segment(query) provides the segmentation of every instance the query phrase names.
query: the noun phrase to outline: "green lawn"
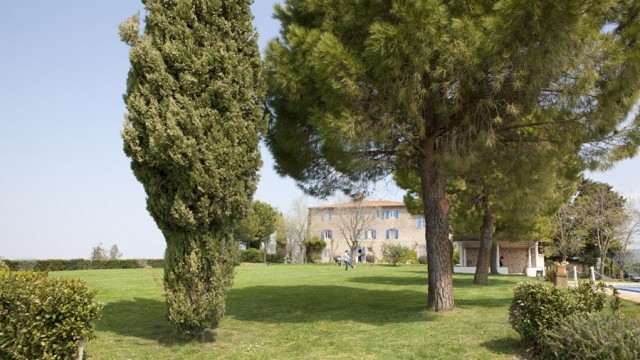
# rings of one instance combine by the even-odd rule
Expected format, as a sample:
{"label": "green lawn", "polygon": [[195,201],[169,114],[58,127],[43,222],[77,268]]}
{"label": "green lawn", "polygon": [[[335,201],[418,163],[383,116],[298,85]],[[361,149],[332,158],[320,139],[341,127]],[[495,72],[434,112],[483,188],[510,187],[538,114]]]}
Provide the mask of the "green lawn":
{"label": "green lawn", "polygon": [[[208,343],[184,342],[173,336],[171,326],[165,319],[165,305],[162,295],[161,270],[138,269],[59,272],[51,274],[84,278],[91,288],[99,289],[97,300],[105,304],[100,320],[96,322],[97,338],[85,346],[90,359],[492,359],[514,359],[525,358],[517,336],[508,323],[508,308],[512,294],[510,289],[525,277],[493,276],[488,286],[473,286],[471,275],[455,275],[454,280],[456,310],[446,313],[426,313],[426,266],[360,266],[345,273],[343,268],[329,265],[238,266],[234,287],[228,294],[226,315]],[[625,303],[623,311],[640,319],[640,305]]]}

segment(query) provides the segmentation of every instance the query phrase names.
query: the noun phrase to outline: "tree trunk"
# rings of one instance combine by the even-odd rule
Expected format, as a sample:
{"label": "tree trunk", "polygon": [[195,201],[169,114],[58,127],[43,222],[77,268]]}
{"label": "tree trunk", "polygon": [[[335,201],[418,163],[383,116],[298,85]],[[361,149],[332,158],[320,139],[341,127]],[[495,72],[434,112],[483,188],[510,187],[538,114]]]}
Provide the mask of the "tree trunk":
{"label": "tree trunk", "polygon": [[452,275],[452,244],[449,238],[449,224],[448,220],[449,204],[445,197],[445,188],[446,180],[444,170],[437,163],[435,159],[435,136],[430,136],[422,141],[420,154],[418,161],[423,197],[423,203],[426,226],[425,236],[427,251],[428,279],[428,296],[427,309],[435,311],[443,311],[452,310],[454,306]]}
{"label": "tree trunk", "polygon": [[492,275],[498,275],[498,247],[496,242],[493,242],[491,248],[490,269]]}
{"label": "tree trunk", "polygon": [[493,238],[493,217],[489,203],[489,197],[485,189],[481,200],[484,214],[481,229],[481,236],[478,254],[478,259],[473,284],[488,284],[488,276],[492,242]]}

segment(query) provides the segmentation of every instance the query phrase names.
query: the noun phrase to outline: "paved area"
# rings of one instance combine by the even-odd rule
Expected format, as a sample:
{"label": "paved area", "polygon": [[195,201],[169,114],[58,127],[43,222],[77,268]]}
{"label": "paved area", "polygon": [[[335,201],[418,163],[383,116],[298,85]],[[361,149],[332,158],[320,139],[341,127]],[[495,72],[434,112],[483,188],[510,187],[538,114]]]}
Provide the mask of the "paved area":
{"label": "paved area", "polygon": [[613,284],[609,284],[619,289],[620,298],[631,301],[638,302],[640,303],[640,285],[635,285],[615,283]]}
{"label": "paved area", "polygon": [[[624,282],[626,283],[606,283],[609,285],[616,287],[619,291],[619,297],[622,299],[635,302],[640,303],[640,284],[634,283]],[[569,286],[575,286],[575,282],[569,280]]]}

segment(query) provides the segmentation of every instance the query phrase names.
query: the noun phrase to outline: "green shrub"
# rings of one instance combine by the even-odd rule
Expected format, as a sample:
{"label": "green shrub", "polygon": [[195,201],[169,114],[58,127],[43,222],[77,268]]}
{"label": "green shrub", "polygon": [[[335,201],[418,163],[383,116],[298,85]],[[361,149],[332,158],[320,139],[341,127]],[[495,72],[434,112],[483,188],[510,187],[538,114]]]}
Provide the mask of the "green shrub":
{"label": "green shrub", "polygon": [[264,262],[265,258],[265,254],[264,250],[260,249],[253,248],[249,248],[241,251],[240,256],[240,260],[241,262],[252,263],[260,263]]}
{"label": "green shrub", "polygon": [[9,272],[3,271],[0,275],[0,358],[7,359],[70,359],[76,354],[80,340],[88,341],[94,337],[91,321],[97,318],[98,313],[102,306],[92,301],[97,291],[88,289],[83,280],[59,278],[48,278],[44,272],[20,271]]}
{"label": "green shrub", "polygon": [[421,264],[427,264],[427,255],[423,255],[418,258],[418,262]]}
{"label": "green shrub", "polygon": [[164,259],[125,259],[103,260],[73,259],[66,260],[58,259],[49,259],[47,260],[4,260],[6,265],[13,271],[23,270],[48,271],[67,271],[76,270],[99,269],[116,269],[139,268],[143,268],[147,265],[156,268],[164,268]]}
{"label": "green shrub", "polygon": [[8,265],[1,259],[0,260],[0,271],[10,271],[10,269]]}
{"label": "green shrub", "polygon": [[606,359],[617,360],[629,360],[640,359],[640,324],[603,313],[594,313],[588,314],[576,313],[565,318],[554,328],[546,331],[540,341],[540,359],[576,359],[578,353],[580,359],[602,360]]}
{"label": "green shrub", "polygon": [[[545,331],[552,329],[560,323],[564,318],[577,312],[586,313],[601,311],[606,303],[607,295],[605,290],[607,286],[603,283],[581,282],[577,288],[558,287],[545,282],[524,282],[517,285],[514,289],[514,294],[509,311],[509,321],[514,330],[520,334],[524,340],[536,346],[539,342]],[[613,310],[617,310],[617,292],[613,292],[616,295],[612,298]]]}
{"label": "green shrub", "polygon": [[307,240],[305,249],[306,253],[307,261],[314,262],[321,259],[321,255],[322,251],[326,247],[327,243],[318,236],[314,236]]}
{"label": "green shrub", "polygon": [[284,254],[282,253],[278,253],[274,254],[267,254],[266,256],[267,262],[272,263],[284,263]]}
{"label": "green shrub", "polygon": [[412,261],[417,261],[417,256],[416,252],[404,246],[396,244],[384,244],[383,247],[383,257],[384,261],[397,265],[397,263]]}
{"label": "green shrub", "polygon": [[372,254],[367,254],[365,258],[366,258],[366,262],[369,263],[375,263],[376,259],[374,255]]}

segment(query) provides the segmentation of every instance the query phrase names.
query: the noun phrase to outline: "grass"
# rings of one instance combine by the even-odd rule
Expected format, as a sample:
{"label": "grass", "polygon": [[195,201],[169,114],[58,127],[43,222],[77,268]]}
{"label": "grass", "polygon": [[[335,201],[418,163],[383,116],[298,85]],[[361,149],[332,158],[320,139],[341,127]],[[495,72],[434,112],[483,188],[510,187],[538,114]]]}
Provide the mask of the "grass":
{"label": "grass", "polygon": [[[518,337],[508,324],[508,308],[512,296],[511,288],[525,277],[491,276],[489,286],[473,286],[471,275],[454,275],[455,311],[443,313],[426,312],[426,268],[422,266],[361,266],[347,272],[341,268],[329,265],[275,265],[238,267],[233,289],[228,293],[226,314],[218,329],[213,331],[209,343],[184,342],[173,335],[172,327],[165,319],[165,304],[162,295],[161,270],[139,269],[56,272],[51,275],[84,278],[90,287],[100,289],[97,299],[105,304],[101,317],[96,323],[96,338],[85,346],[89,359],[426,359],[515,359],[526,358]],[[640,305],[625,302],[623,311],[640,319]]]}

